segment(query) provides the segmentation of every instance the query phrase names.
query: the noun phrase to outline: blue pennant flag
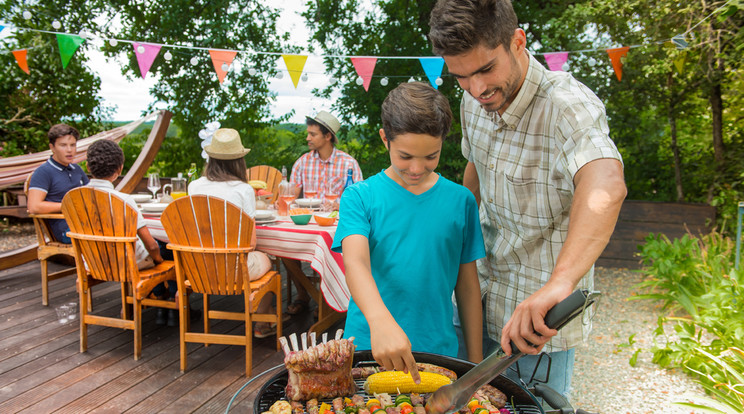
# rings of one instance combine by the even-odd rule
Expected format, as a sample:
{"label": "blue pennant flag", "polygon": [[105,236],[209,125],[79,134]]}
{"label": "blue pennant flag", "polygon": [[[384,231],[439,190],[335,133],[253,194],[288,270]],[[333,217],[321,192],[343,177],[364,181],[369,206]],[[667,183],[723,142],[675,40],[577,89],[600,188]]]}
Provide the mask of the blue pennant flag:
{"label": "blue pennant flag", "polygon": [[419,59],[422,66],[433,88],[438,89],[436,81],[441,75],[444,63],[443,57],[421,57]]}

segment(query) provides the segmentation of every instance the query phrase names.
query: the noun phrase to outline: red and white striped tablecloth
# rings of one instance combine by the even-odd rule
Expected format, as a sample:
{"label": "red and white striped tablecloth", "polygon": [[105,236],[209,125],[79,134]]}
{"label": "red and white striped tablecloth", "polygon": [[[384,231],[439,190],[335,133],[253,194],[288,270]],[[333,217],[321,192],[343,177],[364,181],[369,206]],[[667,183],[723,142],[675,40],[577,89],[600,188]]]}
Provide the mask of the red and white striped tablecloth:
{"label": "red and white striped tablecloth", "polygon": [[[321,291],[328,305],[337,311],[342,312],[347,310],[350,298],[350,293],[345,281],[344,268],[342,255],[331,250],[334,235],[336,230],[336,226],[319,226],[315,224],[301,225],[296,225],[288,218],[280,217],[278,221],[256,227],[257,250],[276,256],[309,262],[311,266],[320,276],[321,280],[320,285]],[[167,242],[168,238],[160,221],[160,215],[143,213],[148,228],[153,237],[159,240]]]}

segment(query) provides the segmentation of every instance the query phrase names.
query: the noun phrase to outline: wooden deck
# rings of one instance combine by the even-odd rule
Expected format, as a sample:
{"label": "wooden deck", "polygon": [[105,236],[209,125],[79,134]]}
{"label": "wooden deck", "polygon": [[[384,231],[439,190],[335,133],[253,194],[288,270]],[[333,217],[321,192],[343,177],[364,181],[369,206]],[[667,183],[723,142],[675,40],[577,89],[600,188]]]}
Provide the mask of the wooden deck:
{"label": "wooden deck", "polygon": [[[0,272],[0,413],[84,413],[88,412],[103,413],[218,413],[225,412],[233,396],[252,378],[257,380],[238,393],[229,412],[252,412],[252,402],[256,392],[270,376],[260,374],[282,363],[284,354],[276,351],[275,338],[254,339],[253,356],[253,377],[245,378],[244,347],[235,346],[188,344],[188,370],[180,373],[178,329],[174,327],[162,327],[155,324],[155,308],[143,311],[143,352],[140,361],[133,360],[133,331],[97,326],[89,326],[88,351],[80,354],[78,323],[59,324],[54,307],[70,302],[77,302],[74,276],[50,282],[50,307],[41,306],[40,264],[36,261]],[[94,311],[115,315],[120,311],[120,292],[116,285],[94,287]],[[304,332],[312,325],[312,316],[306,315],[284,323],[284,334]],[[221,297],[213,302],[213,308],[242,309],[242,298]],[[212,325],[213,332],[242,331],[242,324],[232,321],[222,321]],[[201,296],[195,293],[191,298],[192,308],[201,309]]]}

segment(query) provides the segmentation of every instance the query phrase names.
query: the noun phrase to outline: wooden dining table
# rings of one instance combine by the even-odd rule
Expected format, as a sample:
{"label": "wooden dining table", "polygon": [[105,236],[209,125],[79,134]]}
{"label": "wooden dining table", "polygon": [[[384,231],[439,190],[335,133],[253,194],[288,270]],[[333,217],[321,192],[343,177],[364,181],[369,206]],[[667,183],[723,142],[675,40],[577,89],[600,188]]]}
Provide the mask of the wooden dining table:
{"label": "wooden dining table", "polygon": [[[308,262],[320,278],[319,289],[304,272],[292,272],[290,276],[303,286],[318,305],[318,321],[309,329],[319,334],[325,331],[340,319],[346,311],[351,297],[345,279],[342,255],[331,250],[334,235],[337,226],[320,226],[312,222],[306,225],[295,225],[289,217],[280,217],[274,222],[258,222],[256,226],[257,250],[274,256]],[[164,242],[168,242],[168,237],[160,221],[160,213],[142,211],[146,225],[153,237]]]}

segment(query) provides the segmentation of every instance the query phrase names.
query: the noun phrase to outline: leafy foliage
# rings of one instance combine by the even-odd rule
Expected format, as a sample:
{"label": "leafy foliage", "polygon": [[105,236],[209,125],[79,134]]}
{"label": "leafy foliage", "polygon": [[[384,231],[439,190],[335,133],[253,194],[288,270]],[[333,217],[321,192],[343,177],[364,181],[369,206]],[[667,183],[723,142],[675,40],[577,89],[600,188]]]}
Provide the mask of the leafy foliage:
{"label": "leafy foliage", "polygon": [[[0,74],[0,156],[11,156],[48,149],[47,131],[53,124],[64,122],[75,126],[83,136],[91,135],[105,128],[104,120],[110,116],[110,109],[103,106],[99,96],[100,78],[86,67],[87,59],[84,52],[87,47],[85,43],[80,47],[67,67],[63,69],[55,36],[36,32],[15,30],[10,36],[0,40],[0,50],[28,49],[27,60],[34,68],[28,75],[19,68],[12,54],[0,53],[0,64],[4,69]],[[53,0],[41,2],[30,2],[14,0],[8,0],[0,3],[0,21],[10,22],[16,26],[42,30],[54,30],[51,25],[54,18],[61,23],[63,29],[73,30],[90,29],[96,10],[86,1],[65,1]],[[27,20],[20,15],[23,10],[31,12],[32,18]]]}
{"label": "leafy foliage", "polygon": [[[642,270],[649,278],[637,286],[646,293],[632,298],[661,301],[668,314],[659,318],[656,334],[659,344],[652,349],[654,362],[663,367],[678,367],[694,377],[715,400],[702,401],[697,404],[683,404],[691,407],[718,410],[713,412],[738,413],[744,411],[744,326],[744,272],[733,268],[731,261],[734,242],[718,233],[714,232],[699,238],[687,236],[671,241],[663,236],[649,236],[640,250],[644,266]],[[674,331],[672,335],[665,333],[665,325],[672,321]]]}

